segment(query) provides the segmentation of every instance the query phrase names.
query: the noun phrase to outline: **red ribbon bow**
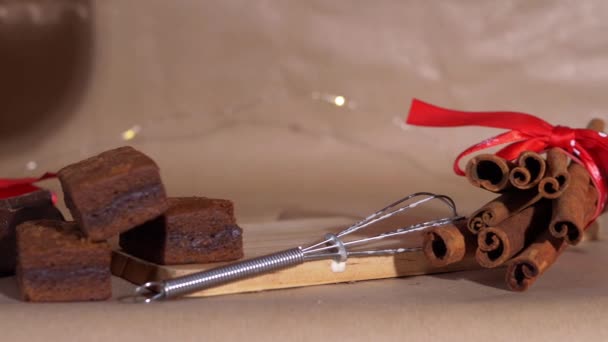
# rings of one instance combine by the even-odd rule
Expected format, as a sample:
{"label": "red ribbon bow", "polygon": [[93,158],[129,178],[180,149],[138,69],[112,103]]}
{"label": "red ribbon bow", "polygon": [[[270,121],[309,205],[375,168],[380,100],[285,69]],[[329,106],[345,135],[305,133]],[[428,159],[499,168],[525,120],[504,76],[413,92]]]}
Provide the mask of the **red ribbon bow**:
{"label": "red ribbon bow", "polygon": [[[39,181],[51,178],[55,178],[57,176],[53,173],[46,173],[40,177],[36,178],[7,179],[0,179],[0,199],[12,197],[28,193],[38,190],[40,189],[33,184]],[[53,193],[53,201],[56,201],[55,195]]]}
{"label": "red ribbon bow", "polygon": [[469,112],[459,111],[442,108],[414,99],[406,122],[413,125],[440,127],[475,126],[509,129],[510,131],[485,140],[468,148],[458,155],[453,165],[455,173],[462,176],[464,173],[460,166],[460,160],[470,154],[497,145],[510,144],[500,150],[495,154],[508,160],[515,160],[522,151],[534,151],[539,153],[553,147],[561,148],[569,154],[571,158],[584,166],[590,174],[593,182],[599,193],[599,204],[594,219],[604,210],[607,198],[607,191],[605,179],[608,168],[608,139],[606,134],[587,129],[575,129],[563,126],[554,126],[539,118],[529,114],[514,112]]}

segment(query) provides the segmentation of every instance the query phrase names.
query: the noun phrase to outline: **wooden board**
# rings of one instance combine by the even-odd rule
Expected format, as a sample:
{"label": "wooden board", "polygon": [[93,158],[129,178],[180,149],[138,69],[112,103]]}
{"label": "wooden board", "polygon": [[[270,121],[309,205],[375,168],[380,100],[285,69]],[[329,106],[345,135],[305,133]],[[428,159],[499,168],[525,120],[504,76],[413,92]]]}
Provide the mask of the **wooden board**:
{"label": "wooden board", "polygon": [[[445,268],[434,268],[427,263],[422,252],[409,252],[392,256],[354,257],[349,259],[343,272],[332,272],[332,260],[312,261],[287,269],[242,280],[192,294],[191,296],[199,297],[259,291],[346,282],[407,276],[463,270],[477,268],[472,258]],[[268,223],[243,225],[245,257],[250,258],[318,241],[326,233],[340,231],[342,227],[352,223],[352,218],[332,218],[287,220]],[[113,274],[139,285],[148,281],[168,279],[210,269],[227,263],[166,266],[149,263],[116,250],[113,255],[112,266]],[[375,247],[392,247],[396,244],[406,247],[420,246],[421,235],[412,235],[398,241],[389,241]]]}

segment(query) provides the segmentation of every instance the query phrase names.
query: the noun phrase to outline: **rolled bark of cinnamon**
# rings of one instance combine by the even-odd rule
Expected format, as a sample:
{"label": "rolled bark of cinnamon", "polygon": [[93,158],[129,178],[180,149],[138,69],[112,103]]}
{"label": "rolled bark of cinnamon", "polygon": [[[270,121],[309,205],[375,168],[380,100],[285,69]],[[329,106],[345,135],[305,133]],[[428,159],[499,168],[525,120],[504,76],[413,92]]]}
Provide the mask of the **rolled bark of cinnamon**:
{"label": "rolled bark of cinnamon", "polygon": [[590,179],[587,170],[582,166],[573,162],[568,169],[570,176],[570,184],[561,197],[557,198],[553,203],[553,210],[551,222],[549,226],[549,231],[554,237],[564,239],[568,244],[575,245],[581,241],[584,233],[584,230],[588,223],[587,208],[591,207],[595,208],[596,203],[589,203],[589,197]]}
{"label": "rolled bark of cinnamon", "polygon": [[[599,240],[600,235],[599,228],[599,222],[595,221],[590,224],[586,229],[583,237],[583,241],[594,241]],[[605,121],[598,118],[594,118],[588,123],[587,128],[588,129],[594,130],[598,132],[605,132]]]}
{"label": "rolled bark of cinnamon", "polygon": [[[552,265],[560,254],[567,248],[568,244],[565,239],[555,237],[547,230],[536,238],[534,242],[524,249],[518,256],[510,261],[506,274],[506,282],[509,288],[514,291],[525,291]],[[595,211],[595,205],[598,196],[597,192],[593,186],[588,186],[586,214],[587,219],[591,218]]]}
{"label": "rolled bark of cinnamon", "polygon": [[533,205],[499,223],[498,225],[484,229],[478,235],[478,248],[475,255],[477,261],[482,267],[493,268],[501,265],[510,259],[519,252],[541,231],[546,230],[550,217],[550,204],[544,200]]}
{"label": "rolled bark of cinnamon", "polygon": [[604,132],[605,130],[605,121],[601,119],[597,118],[594,118],[588,123],[587,128],[598,132]]}
{"label": "rolled bark of cinnamon", "polygon": [[499,196],[493,200],[487,203],[469,217],[467,223],[467,227],[470,232],[474,234],[478,234],[482,230],[490,226],[494,226],[513,215],[521,211],[537,202],[541,199],[536,190],[532,190],[507,192]]}
{"label": "rolled bark of cinnamon", "polygon": [[472,185],[483,188],[489,191],[496,192],[502,192],[511,186],[509,179],[509,174],[513,168],[513,164],[505,159],[492,154],[480,154],[469,160],[466,166],[466,177]]}
{"label": "rolled bark of cinnamon", "polygon": [[515,187],[522,190],[530,189],[537,186],[545,174],[546,164],[542,156],[535,152],[531,151],[526,151],[521,153],[518,159],[518,166],[513,168],[510,172],[509,177],[511,184]]}
{"label": "rolled bark of cinnamon", "polygon": [[432,266],[437,267],[441,267],[461,261],[468,255],[472,255],[477,247],[475,238],[466,228],[464,223],[458,222],[458,223],[437,227],[427,232],[424,237],[422,249],[427,259]]}
{"label": "rolled bark of cinnamon", "polygon": [[563,239],[555,238],[549,231],[545,231],[529,246],[518,256],[509,263],[506,274],[506,282],[508,287],[514,291],[525,291],[551,266],[567,246],[567,244]]}
{"label": "rolled bark of cinnamon", "polygon": [[557,148],[553,148],[547,151],[547,170],[546,175],[540,182],[538,186],[538,191],[544,198],[553,199],[560,197],[569,185],[570,177],[568,170],[569,158],[565,152]]}

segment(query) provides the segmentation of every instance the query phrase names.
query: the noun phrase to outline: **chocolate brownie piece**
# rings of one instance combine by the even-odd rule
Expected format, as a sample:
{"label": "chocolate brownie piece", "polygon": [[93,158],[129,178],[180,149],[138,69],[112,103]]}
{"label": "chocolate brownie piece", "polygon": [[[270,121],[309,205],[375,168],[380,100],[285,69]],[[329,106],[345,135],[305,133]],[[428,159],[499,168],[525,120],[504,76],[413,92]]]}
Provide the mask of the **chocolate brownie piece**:
{"label": "chocolate brownie piece", "polygon": [[48,220],[40,220],[25,222],[17,227],[17,242],[18,256],[16,276],[24,300],[41,302],[102,300],[107,299],[111,296],[111,275],[110,270],[111,250],[107,242],[94,242],[86,238],[74,222],[67,222]]}
{"label": "chocolate brownie piece", "polygon": [[66,204],[79,226],[88,237],[96,241],[107,239],[157,217],[166,210],[167,204],[164,186],[161,181],[158,167],[152,159],[131,147],[121,147],[68,166],[60,170],[58,174],[64,191]]}
{"label": "chocolate brownie piece", "polygon": [[182,198],[169,198],[169,208],[164,215],[156,219],[122,234],[120,238],[120,245],[125,252],[148,261],[160,264],[176,264],[203,263],[234,260],[243,257],[242,229],[236,225],[232,201],[217,199],[212,199],[201,197],[184,197]]}
{"label": "chocolate brownie piece", "polygon": [[45,190],[39,190],[29,193],[0,200],[0,275],[8,275],[14,273],[16,261],[16,226],[26,221],[40,219],[45,219],[63,220],[63,217],[59,210],[53,205],[50,192]]}

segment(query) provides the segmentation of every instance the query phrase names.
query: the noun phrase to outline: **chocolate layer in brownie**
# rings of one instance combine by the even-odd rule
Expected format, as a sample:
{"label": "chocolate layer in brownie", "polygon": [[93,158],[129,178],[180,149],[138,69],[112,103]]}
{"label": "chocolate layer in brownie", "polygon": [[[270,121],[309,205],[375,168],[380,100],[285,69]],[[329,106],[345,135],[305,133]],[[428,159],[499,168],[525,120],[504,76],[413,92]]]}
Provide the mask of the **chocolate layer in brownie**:
{"label": "chocolate layer in brownie", "polygon": [[46,302],[102,300],[107,299],[111,296],[111,277],[110,270],[111,250],[107,242],[94,242],[86,238],[74,222],[65,222],[49,220],[40,220],[25,222],[17,227],[17,241],[18,257],[16,274],[20,290],[24,299],[30,301],[42,301]]}
{"label": "chocolate layer in brownie", "polygon": [[53,205],[50,192],[45,190],[39,190],[33,192],[13,197],[0,200],[0,276],[13,274],[15,270],[16,258],[16,226],[26,221],[40,219],[45,219],[63,220],[63,217],[59,210]]}
{"label": "chocolate layer in brownie", "polygon": [[157,217],[167,209],[167,202],[164,187],[161,181],[158,167],[153,160],[144,154],[128,146],[104,152],[96,156],[68,166],[59,171],[58,175],[64,191],[66,204],[79,226],[88,237],[97,241],[107,239]]}
{"label": "chocolate layer in brownie", "polygon": [[163,216],[122,234],[120,238],[120,245],[124,251],[137,257],[160,264],[181,264],[226,261],[238,259],[243,256],[242,229],[236,225],[232,201],[199,197],[169,198],[169,208]]}

